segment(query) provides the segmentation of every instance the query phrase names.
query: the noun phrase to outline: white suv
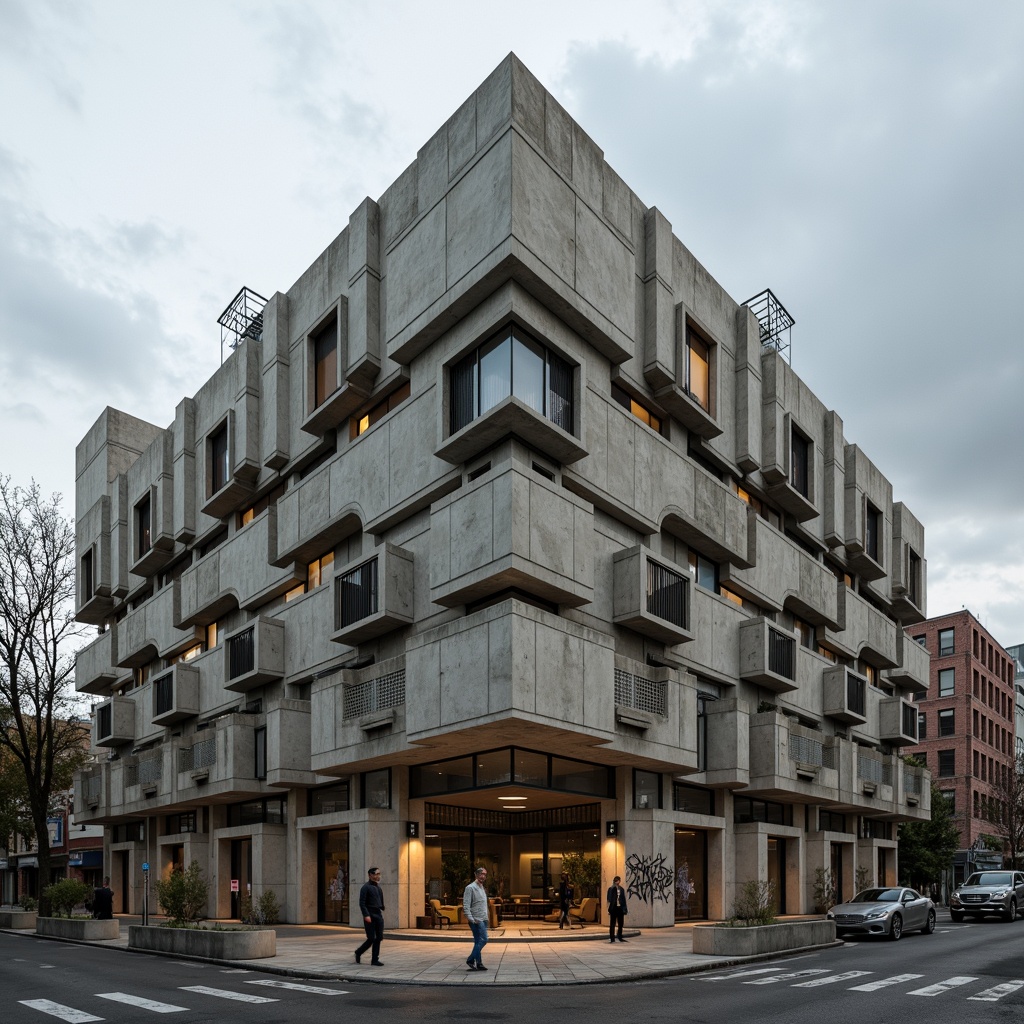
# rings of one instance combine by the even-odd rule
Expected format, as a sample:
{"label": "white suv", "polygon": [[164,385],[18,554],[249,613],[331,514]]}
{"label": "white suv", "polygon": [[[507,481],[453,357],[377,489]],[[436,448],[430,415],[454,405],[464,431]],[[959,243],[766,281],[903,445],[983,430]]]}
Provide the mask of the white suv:
{"label": "white suv", "polygon": [[968,915],[980,917],[991,914],[998,914],[1006,921],[1013,921],[1017,916],[1019,909],[1024,907],[1024,873],[1018,871],[991,870],[973,873],[966,881],[954,891],[950,898],[950,914],[953,922],[960,922]]}

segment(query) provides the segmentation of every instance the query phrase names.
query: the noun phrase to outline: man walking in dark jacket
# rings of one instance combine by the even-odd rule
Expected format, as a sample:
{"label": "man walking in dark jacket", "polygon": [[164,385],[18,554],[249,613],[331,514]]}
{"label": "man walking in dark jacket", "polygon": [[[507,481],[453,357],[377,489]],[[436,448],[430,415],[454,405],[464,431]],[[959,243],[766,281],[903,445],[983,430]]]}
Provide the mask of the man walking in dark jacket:
{"label": "man walking in dark jacket", "polygon": [[624,918],[628,911],[625,891],[620,884],[620,876],[614,876],[613,884],[607,891],[610,942],[615,942],[617,928],[619,942],[627,941],[623,937]]}
{"label": "man walking in dark jacket", "polygon": [[371,965],[376,966],[384,966],[379,958],[380,947],[383,936],[384,927],[383,912],[385,908],[382,891],[379,884],[381,873],[379,868],[371,867],[368,872],[368,881],[360,888],[359,903],[367,939],[355,952],[355,961],[360,964],[362,955],[372,946],[372,954]]}
{"label": "man walking in dark jacket", "polygon": [[110,877],[105,877],[103,886],[95,888],[93,898],[93,916],[102,920],[109,920],[113,918],[113,898],[114,894],[109,885],[110,881]]}

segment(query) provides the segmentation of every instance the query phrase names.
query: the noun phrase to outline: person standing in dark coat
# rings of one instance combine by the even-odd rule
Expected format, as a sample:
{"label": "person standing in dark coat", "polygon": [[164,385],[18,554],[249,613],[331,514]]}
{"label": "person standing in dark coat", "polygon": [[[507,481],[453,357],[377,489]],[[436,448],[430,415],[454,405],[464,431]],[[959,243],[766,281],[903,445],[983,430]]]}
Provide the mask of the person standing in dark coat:
{"label": "person standing in dark coat", "polygon": [[360,963],[362,954],[372,947],[371,966],[384,966],[379,958],[380,946],[383,938],[384,926],[383,912],[385,908],[382,891],[379,884],[381,873],[379,868],[371,867],[368,872],[368,881],[360,888],[359,903],[367,939],[355,952],[355,962]]}
{"label": "person standing in dark coat", "polygon": [[93,917],[103,920],[111,920],[113,916],[113,892],[109,886],[110,879],[108,875],[104,880],[103,886],[95,888],[93,898]]}
{"label": "person standing in dark coat", "polygon": [[617,928],[619,942],[627,942],[623,937],[624,918],[628,912],[626,894],[620,883],[620,876],[614,876],[613,884],[607,891],[610,942],[615,942]]}
{"label": "person standing in dark coat", "polygon": [[571,920],[569,914],[574,896],[574,889],[566,873],[562,873],[559,888],[559,905],[560,909],[559,926],[560,930],[566,926],[571,927]]}

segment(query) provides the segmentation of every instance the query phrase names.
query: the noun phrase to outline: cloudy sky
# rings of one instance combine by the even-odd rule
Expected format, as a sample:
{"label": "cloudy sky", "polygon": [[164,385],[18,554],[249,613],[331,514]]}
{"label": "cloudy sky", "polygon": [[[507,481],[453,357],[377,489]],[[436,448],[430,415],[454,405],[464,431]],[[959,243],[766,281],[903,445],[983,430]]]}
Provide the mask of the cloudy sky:
{"label": "cloudy sky", "polygon": [[860,444],[926,526],[931,614],[970,608],[1004,645],[1024,641],[1024,7],[1018,0],[799,0],[642,2],[328,2],[324,0],[0,0],[0,471],[62,493],[73,507],[75,445],[106,404],[162,424],[170,423],[179,397],[196,391],[220,362],[218,315],[243,283],[266,295],[287,288],[343,227],[363,196],[379,197],[421,147],[509,51],[514,51],[569,110],[645,204],[662,209],[677,234],[737,301],[770,286],[794,317],[792,364],[816,393],[843,417],[847,440]]}

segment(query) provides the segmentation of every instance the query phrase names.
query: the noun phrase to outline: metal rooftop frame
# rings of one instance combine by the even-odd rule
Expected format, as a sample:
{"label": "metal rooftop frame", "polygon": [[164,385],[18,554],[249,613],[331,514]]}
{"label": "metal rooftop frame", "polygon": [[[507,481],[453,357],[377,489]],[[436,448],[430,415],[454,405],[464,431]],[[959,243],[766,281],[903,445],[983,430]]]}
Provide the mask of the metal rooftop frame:
{"label": "metal rooftop frame", "polygon": [[246,338],[261,341],[263,326],[263,310],[267,300],[261,295],[253,290],[243,286],[218,318],[221,329],[221,364],[224,359],[225,342],[232,351]]}
{"label": "metal rooftop frame", "polygon": [[759,321],[762,347],[774,348],[791,366],[791,346],[790,329],[796,322],[769,288],[742,303],[750,308]]}

